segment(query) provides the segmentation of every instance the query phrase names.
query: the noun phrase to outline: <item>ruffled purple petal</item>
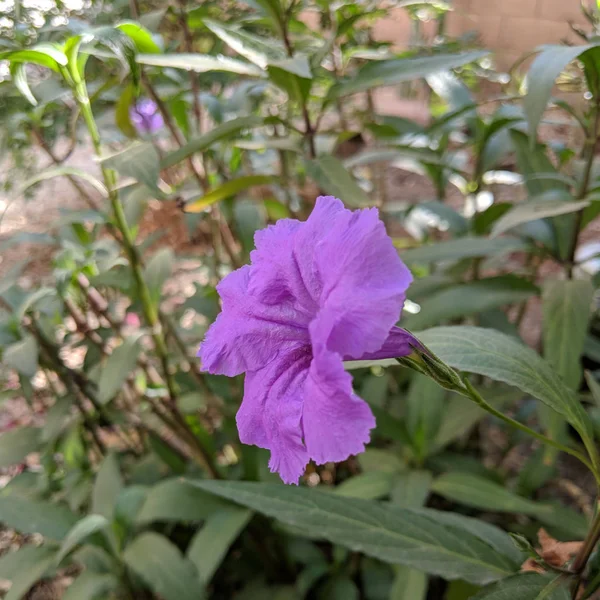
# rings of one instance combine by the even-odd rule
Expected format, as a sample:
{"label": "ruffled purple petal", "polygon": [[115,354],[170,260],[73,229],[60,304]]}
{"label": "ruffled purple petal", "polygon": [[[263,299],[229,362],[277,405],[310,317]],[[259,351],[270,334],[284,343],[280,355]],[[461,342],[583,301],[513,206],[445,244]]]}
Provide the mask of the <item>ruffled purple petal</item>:
{"label": "ruffled purple petal", "polygon": [[345,460],[350,456],[362,453],[370,439],[370,430],[375,427],[375,419],[367,403],[353,393],[351,376],[345,371],[339,355],[326,349],[323,344],[316,344],[313,348],[314,354],[305,386],[302,419],[306,448],[311,459],[318,464],[329,462],[339,462]]}
{"label": "ruffled purple petal", "polygon": [[383,345],[392,326],[399,320],[407,289],[412,280],[412,275],[400,259],[378,215],[377,209],[365,209],[353,212],[346,210],[339,212],[324,238],[318,243],[315,253],[315,263],[323,285],[319,304],[321,309],[318,317],[327,348],[345,356],[358,357],[367,352],[374,352]]}
{"label": "ruffled purple petal", "polygon": [[244,443],[270,449],[271,455],[269,466],[272,472],[278,472],[285,483],[297,483],[304,471],[309,459],[303,442],[302,415],[304,396],[304,384],[307,378],[310,359],[308,349],[290,352],[277,358],[260,370],[246,374],[244,399],[236,417],[240,440]]}
{"label": "ruffled purple petal", "polygon": [[303,323],[303,317],[296,312],[291,304],[286,302],[268,305],[253,297],[249,289],[251,267],[246,266],[229,274],[217,287],[222,303],[222,311],[209,329],[198,353],[202,361],[202,369],[211,373],[234,376],[246,371],[256,371],[265,366],[278,355],[308,345],[309,339],[307,327]]}

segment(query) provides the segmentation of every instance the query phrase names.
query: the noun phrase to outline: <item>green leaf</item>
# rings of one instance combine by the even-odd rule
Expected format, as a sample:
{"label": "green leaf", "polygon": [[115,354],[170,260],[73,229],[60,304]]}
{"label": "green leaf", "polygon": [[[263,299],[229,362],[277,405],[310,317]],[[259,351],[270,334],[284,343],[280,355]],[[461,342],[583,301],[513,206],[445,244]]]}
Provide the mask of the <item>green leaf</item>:
{"label": "green leaf", "polygon": [[412,469],[394,476],[394,485],[391,495],[391,501],[394,505],[410,508],[417,508],[425,505],[428,496],[430,492],[432,480],[432,474],[428,471]]}
{"label": "green leaf", "polygon": [[129,83],[124,89],[115,106],[115,122],[119,129],[129,138],[136,138],[137,133],[135,128],[131,122],[130,115],[130,111],[135,99],[135,87]]}
{"label": "green leaf", "polygon": [[210,206],[220,201],[238,194],[252,187],[262,185],[266,185],[277,181],[276,177],[268,175],[246,175],[226,182],[202,196],[198,199],[188,202],[185,207],[185,212],[190,213],[197,213],[201,212]]}
{"label": "green leaf", "polygon": [[67,66],[67,57],[58,44],[48,43],[41,43],[24,50],[0,52],[0,60],[6,60],[12,63],[32,63],[49,68],[57,72],[59,71],[59,66]]}
{"label": "green leaf", "polygon": [[433,262],[461,260],[467,258],[474,258],[499,255],[515,252],[525,251],[529,250],[529,245],[521,240],[507,237],[491,240],[479,237],[466,237],[423,246],[401,252],[400,256],[405,263],[412,264],[425,264]]}
{"label": "green leaf", "polygon": [[422,460],[428,455],[432,442],[435,437],[440,425],[443,412],[446,391],[430,378],[420,374],[415,374],[411,382],[406,402],[405,417],[407,429],[412,441],[412,446],[417,457]]}
{"label": "green leaf", "polygon": [[442,475],[435,480],[431,487],[432,491],[452,501],[482,510],[505,512],[528,515],[548,524],[560,527],[564,530],[571,527],[574,535],[581,533],[585,536],[586,524],[585,519],[581,520],[575,513],[571,523],[565,523],[565,517],[567,513],[554,505],[531,501],[514,493],[503,486],[478,475],[456,472],[450,472]]}
{"label": "green leaf", "polygon": [[30,88],[27,79],[26,65],[23,63],[14,63],[10,65],[10,71],[11,79],[15,86],[20,92],[33,106],[37,106],[37,101]]}
{"label": "green leaf", "polygon": [[108,193],[106,187],[94,177],[85,171],[77,168],[63,166],[43,170],[41,173],[32,175],[24,186],[20,189],[19,194],[23,194],[28,189],[38,183],[55,177],[59,177],[63,176],[68,177],[76,177],[82,179],[94,187],[103,197],[108,198]]}
{"label": "green leaf", "polygon": [[441,322],[468,316],[504,306],[521,302],[539,293],[537,286],[525,279],[510,274],[470,282],[445,289],[433,295],[421,302],[421,309],[418,313],[406,316],[403,320],[404,326],[411,330],[417,330],[437,324]]}
{"label": "green leaf", "polygon": [[62,504],[40,501],[14,495],[0,496],[0,522],[22,533],[29,534],[38,533],[45,537],[60,540],[64,538],[77,520],[77,516]]}
{"label": "green leaf", "polygon": [[16,429],[5,431],[0,437],[0,468],[4,468],[22,462],[30,453],[38,451],[41,445],[41,429],[33,427],[21,427]]}
{"label": "green leaf", "polygon": [[156,149],[150,142],[144,143],[135,143],[125,149],[110,156],[102,159],[102,163],[105,168],[114,169],[121,175],[125,177],[131,177],[143,184],[159,198],[164,196],[157,184],[160,174],[160,160]]}
{"label": "green leaf", "polygon": [[464,53],[408,58],[403,58],[371,62],[362,67],[356,75],[349,80],[336,85],[329,96],[335,98],[367,90],[379,86],[388,86],[403,82],[424,78],[431,74],[456,68],[475,61],[487,55],[487,51],[473,51]]}
{"label": "green leaf", "polygon": [[522,573],[496,583],[483,589],[479,593],[472,597],[472,600],[570,600],[571,596],[566,586],[555,589],[548,590],[549,586],[553,585],[555,578],[551,576],[534,573]]}
{"label": "green leaf", "polygon": [[427,576],[418,570],[400,566],[396,569],[396,573],[390,593],[389,600],[425,600],[427,592]]}
{"label": "green leaf", "polygon": [[54,442],[72,423],[74,416],[72,413],[73,402],[73,398],[68,396],[57,399],[52,407],[47,411],[44,425],[41,434],[41,440],[44,442]]}
{"label": "green leaf", "polygon": [[582,376],[581,356],[583,352],[590,319],[594,292],[592,284],[587,280],[548,280],[544,283],[542,299],[543,317],[542,321],[544,346],[544,357],[556,370],[568,387],[574,391],[578,389]]}
{"label": "green leaf", "polygon": [[175,255],[172,249],[167,247],[159,249],[150,259],[144,271],[144,278],[155,303],[158,304],[161,296],[163,285],[171,275],[173,270],[173,264],[175,260]]}
{"label": "green leaf", "polygon": [[181,555],[179,549],[166,538],[156,533],[147,532],[140,535],[126,548],[123,557],[125,564],[133,571],[150,587],[152,591],[166,600],[199,600],[204,597],[202,588],[197,579],[197,573],[192,563]]}
{"label": "green leaf", "polygon": [[176,54],[137,54],[137,61],[142,64],[170,68],[182,69],[201,73],[214,71],[221,72],[226,72],[255,77],[263,77],[265,74],[263,70],[252,64],[224,56],[215,56],[191,53],[180,53]]}
{"label": "green leaf", "polygon": [[550,198],[546,195],[530,199],[524,202],[517,204],[496,221],[492,228],[491,235],[493,237],[497,236],[515,227],[535,220],[567,214],[579,211],[590,205],[590,201],[574,201],[567,192],[559,193],[553,193],[554,198]]}
{"label": "green leaf", "polygon": [[12,581],[11,588],[4,598],[8,600],[22,600],[33,585],[43,577],[53,566],[56,552],[55,548],[44,546],[35,547],[26,545],[17,551],[4,554],[0,559],[0,577]]}
{"label": "green leaf", "polygon": [[214,574],[225,557],[230,547],[246,526],[252,517],[252,511],[235,506],[231,506],[216,512],[209,516],[204,525],[192,539],[187,551],[187,557],[196,567],[201,582],[205,585],[209,584]]}
{"label": "green leaf", "polygon": [[98,401],[103,404],[107,403],[119,393],[130,374],[137,367],[137,360],[141,350],[141,346],[139,340],[139,336],[133,336],[125,339],[121,345],[115,348],[107,360],[101,372],[98,384]]}
{"label": "green leaf", "polygon": [[108,530],[110,523],[104,516],[92,514],[84,517],[73,526],[66,536],[62,543],[56,558],[57,565],[71,552],[88,538],[99,532]]}
{"label": "green leaf", "polygon": [[[515,149],[517,166],[525,178],[525,185],[530,196],[539,197],[546,193],[552,196],[558,194],[560,190],[567,191],[570,186],[566,183],[561,183],[556,180],[560,175],[548,157],[544,147],[539,144],[532,147],[527,138],[526,134],[520,131],[512,130],[510,134],[511,141]],[[552,242],[542,240],[545,245],[558,252],[561,258],[567,259],[575,223],[575,215],[567,216],[563,215],[559,218],[551,218],[551,224],[554,235]],[[526,222],[523,226],[529,225]]]}
{"label": "green leaf", "polygon": [[215,512],[228,506],[210,494],[203,491],[191,483],[178,479],[171,479],[158,484],[150,490],[142,507],[137,516],[137,520],[140,524],[155,521],[200,521],[205,519]]}
{"label": "green leaf", "polygon": [[328,194],[336,197],[340,199],[348,206],[352,208],[358,208],[365,207],[370,205],[370,201],[366,193],[354,180],[352,176],[338,159],[330,155],[320,157],[308,163],[307,164],[307,170],[312,179]]}
{"label": "green leaf", "polygon": [[157,54],[161,52],[161,48],[157,45],[149,31],[139,23],[132,21],[123,21],[115,25],[115,27],[127,35],[134,43],[138,52],[141,53]]}
{"label": "green leaf", "polygon": [[204,18],[204,25],[232,49],[256,65],[263,70],[269,67],[274,67],[303,78],[312,78],[309,62],[306,56],[299,54],[290,58],[282,44],[276,40],[263,38],[247,32],[240,28],[227,25]]}
{"label": "green leaf", "polygon": [[79,575],[66,591],[62,600],[98,600],[101,598],[106,598],[113,597],[111,593],[116,591],[121,586],[115,575],[108,573],[96,573],[92,571],[85,571]]}
{"label": "green leaf", "polygon": [[532,62],[527,75],[527,93],[524,100],[523,106],[529,125],[529,130],[532,137],[534,139],[543,114],[550,99],[555,80],[566,67],[571,62],[587,51],[597,46],[594,45],[571,46],[555,45],[546,45]]}
{"label": "green leaf", "polygon": [[386,471],[370,471],[347,479],[335,488],[336,493],[343,496],[373,500],[382,498],[390,494],[394,480],[393,473]]}
{"label": "green leaf", "polygon": [[587,443],[591,443],[592,426],[588,416],[576,397],[563,382],[553,368],[534,351],[509,336],[490,329],[463,326],[433,328],[421,333],[418,338],[446,363],[452,367],[464,371],[483,375],[519,388],[537,398],[562,415],[571,423]]}
{"label": "green leaf", "polygon": [[[302,528],[306,534],[328,540],[387,562],[402,564],[450,579],[461,578],[475,582],[486,582],[507,576],[518,568],[515,563],[483,541],[482,537],[470,529],[473,520],[453,514],[453,525],[444,522],[445,514],[429,509],[408,509],[301,488],[258,483],[209,481],[199,481],[193,485],[277,519],[286,524]],[[497,535],[507,535],[493,528]]]}
{"label": "green leaf", "polygon": [[31,335],[25,335],[21,340],[5,347],[2,356],[2,362],[6,367],[15,369],[19,373],[28,378],[34,377],[38,368],[38,345],[36,339]]}
{"label": "green leaf", "polygon": [[105,458],[95,479],[92,495],[91,512],[105,517],[111,521],[114,516],[114,512],[118,497],[123,487],[123,483],[116,454],[110,453]]}
{"label": "green leaf", "polygon": [[180,149],[168,154],[161,160],[160,167],[162,169],[170,168],[175,165],[196,153],[201,152],[219,142],[227,138],[240,134],[243,130],[257,127],[263,124],[263,119],[257,116],[249,116],[233,119],[222,124],[209,131],[205,134],[191,140]]}
{"label": "green leaf", "polygon": [[[458,438],[466,434],[488,413],[474,403],[459,395],[452,395],[447,402],[444,416],[434,442],[434,449],[439,450]],[[492,406],[499,408],[510,402],[520,398],[522,393],[506,385],[499,388],[488,389],[484,391],[485,398]]]}

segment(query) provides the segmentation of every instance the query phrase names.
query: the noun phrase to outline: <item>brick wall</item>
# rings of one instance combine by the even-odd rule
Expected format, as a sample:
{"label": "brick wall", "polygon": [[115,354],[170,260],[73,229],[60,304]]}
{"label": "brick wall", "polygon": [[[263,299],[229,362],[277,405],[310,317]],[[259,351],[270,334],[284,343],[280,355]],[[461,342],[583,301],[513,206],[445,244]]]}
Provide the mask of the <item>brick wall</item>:
{"label": "brick wall", "polygon": [[[455,35],[473,30],[478,31],[485,46],[494,51],[499,68],[507,68],[526,52],[541,44],[558,43],[563,39],[576,40],[568,25],[569,20],[585,26],[585,21],[580,10],[580,0],[453,0],[455,9],[450,15],[448,21],[448,33]],[[409,39],[409,22],[404,9],[394,9],[388,18],[382,20],[375,24],[375,35],[378,39],[392,42],[400,48],[405,47]]]}

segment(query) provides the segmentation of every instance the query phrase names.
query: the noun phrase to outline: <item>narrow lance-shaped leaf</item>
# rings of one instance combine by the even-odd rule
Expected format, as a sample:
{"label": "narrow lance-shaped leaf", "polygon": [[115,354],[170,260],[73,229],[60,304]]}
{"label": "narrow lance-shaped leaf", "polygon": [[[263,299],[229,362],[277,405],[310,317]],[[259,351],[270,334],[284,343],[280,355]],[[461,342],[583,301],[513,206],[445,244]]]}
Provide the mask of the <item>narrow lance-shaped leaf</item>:
{"label": "narrow lance-shaped leaf", "polygon": [[4,468],[23,461],[30,453],[39,451],[41,443],[41,429],[33,427],[21,427],[13,430],[3,432],[0,436],[0,468]]}
{"label": "narrow lance-shaped leaf", "polygon": [[200,579],[204,584],[208,584],[224,558],[229,548],[248,523],[253,513],[249,510],[235,506],[231,506],[212,514],[191,541],[187,553],[188,559],[196,566]]}
{"label": "narrow lance-shaped leaf", "polygon": [[542,294],[544,355],[550,364],[554,366],[569,388],[576,391],[581,380],[582,369],[581,364],[581,356],[583,352],[589,323],[594,292],[591,282],[587,280],[550,280],[545,282]]}
{"label": "narrow lance-shaped leaf", "polygon": [[178,548],[165,537],[153,532],[148,532],[140,534],[126,549],[123,556],[125,564],[133,571],[157,594],[166,600],[201,600],[204,596],[196,571],[192,563],[181,554]]}
{"label": "narrow lance-shaped leaf", "polygon": [[266,175],[247,175],[228,181],[212,190],[201,197],[186,204],[184,212],[195,213],[201,212],[212,205],[220,201],[238,194],[252,187],[269,184],[277,180],[277,177]]}
{"label": "narrow lance-shaped leaf", "polygon": [[141,64],[160,67],[181,69],[200,73],[213,71],[218,72],[226,72],[255,77],[265,77],[265,72],[253,64],[228,57],[186,53],[179,53],[177,54],[141,54],[137,55],[136,60]]}
{"label": "narrow lance-shaped leaf", "polygon": [[350,80],[336,85],[330,94],[331,99],[367,90],[377,86],[392,85],[402,82],[423,78],[438,72],[459,67],[477,60],[487,55],[487,51],[473,51],[462,53],[409,58],[400,58],[368,63]]}
{"label": "narrow lance-shaped leaf", "polygon": [[595,47],[595,45],[570,46],[554,45],[549,45],[543,47],[532,63],[527,75],[527,94],[524,100],[524,109],[529,125],[530,134],[534,140],[537,129],[550,98],[555,80],[566,67],[571,62],[584,53]]}
{"label": "narrow lance-shaped leaf", "polygon": [[260,126],[265,122],[261,117],[254,116],[241,117],[228,121],[218,126],[204,134],[191,140],[180,149],[166,155],[160,162],[160,168],[163,169],[171,167],[191,156],[196,153],[202,151],[216,143],[237,134],[246,129],[256,128]]}
{"label": "narrow lance-shaped leaf", "polygon": [[511,337],[493,330],[466,326],[437,327],[418,334],[419,339],[424,343],[447,364],[457,369],[486,376],[513,385],[534,396],[565,417],[581,435],[588,446],[592,444],[592,427],[589,417],[574,394],[563,382],[553,368],[534,351]]}
{"label": "narrow lance-shaped leaf", "polygon": [[[477,583],[483,583],[507,576],[518,568],[512,560],[484,541],[490,538],[490,526],[458,515],[452,515],[452,524],[446,514],[429,509],[408,509],[306,489],[277,485],[239,482],[195,481],[197,487],[277,519],[286,524],[299,527],[308,534],[340,544],[387,562],[402,564],[450,579],[461,578]],[[492,527],[495,536],[508,536]],[[485,528],[485,532],[477,529],[480,525]]]}
{"label": "narrow lance-shaped leaf", "polygon": [[309,174],[318,185],[327,193],[331,195],[342,199],[350,208],[358,208],[370,205],[370,201],[365,191],[360,188],[351,175],[339,160],[332,156],[323,156],[308,163],[307,168]]}

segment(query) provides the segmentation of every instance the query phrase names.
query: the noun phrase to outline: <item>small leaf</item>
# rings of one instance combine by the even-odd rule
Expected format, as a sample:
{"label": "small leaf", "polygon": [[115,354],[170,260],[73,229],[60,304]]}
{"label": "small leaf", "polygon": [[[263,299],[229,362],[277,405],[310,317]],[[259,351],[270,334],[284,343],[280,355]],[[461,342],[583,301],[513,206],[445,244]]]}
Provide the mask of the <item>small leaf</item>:
{"label": "small leaf", "polygon": [[582,372],[581,359],[583,352],[590,319],[594,292],[592,284],[587,280],[547,280],[544,284],[542,299],[543,317],[542,321],[544,346],[544,356],[557,371],[569,388],[576,391],[580,384]]}
{"label": "small leaf", "polygon": [[324,156],[307,163],[307,169],[309,174],[316,183],[328,194],[341,199],[348,206],[352,208],[359,208],[371,205],[370,201],[366,193],[362,190],[354,180],[351,174],[347,171],[339,160],[332,156]]}
{"label": "small leaf", "polygon": [[509,237],[492,240],[479,237],[466,237],[429,245],[425,245],[418,248],[403,251],[399,254],[404,262],[410,264],[425,264],[433,262],[461,260],[467,258],[474,258],[499,255],[529,250],[529,245],[521,240]]}
{"label": "small leaf", "polygon": [[146,282],[155,303],[158,304],[161,296],[163,285],[172,274],[175,255],[171,248],[161,248],[149,260],[144,272],[144,278]]}
{"label": "small leaf", "polygon": [[154,40],[151,33],[139,23],[132,21],[122,21],[114,26],[132,39],[139,53],[160,53],[161,49]]}
{"label": "small leaf", "polygon": [[262,185],[270,184],[278,180],[276,177],[268,175],[247,175],[230,180],[215,188],[198,199],[188,202],[185,207],[185,212],[190,213],[198,213],[203,211],[210,206],[220,201],[238,194],[252,187]]}
{"label": "small leaf", "polygon": [[98,573],[87,570],[77,576],[75,580],[68,588],[61,600],[94,600],[112,597],[112,593],[120,587],[120,583],[115,575],[108,573]]}
{"label": "small leaf", "polygon": [[137,134],[134,126],[131,122],[130,114],[130,110],[133,105],[135,98],[135,90],[134,86],[130,84],[125,87],[118,100],[115,106],[115,121],[120,130],[129,138],[135,138]]}
{"label": "small leaf", "polygon": [[204,597],[202,587],[197,579],[198,575],[192,563],[180,554],[180,550],[166,538],[156,533],[148,532],[137,536],[124,552],[123,559],[126,565],[133,571],[151,588],[153,592],[167,600],[199,600]]}
{"label": "small leaf", "polygon": [[98,384],[98,401],[103,404],[107,403],[119,393],[130,374],[137,367],[137,360],[141,350],[141,346],[139,340],[139,336],[133,336],[125,339],[121,345],[114,349],[112,353],[108,358],[102,370]]}
{"label": "small leaf", "polygon": [[91,185],[104,197],[108,197],[108,193],[106,187],[94,177],[85,171],[72,167],[62,166],[43,170],[41,173],[33,174],[31,178],[29,178],[26,184],[21,188],[19,193],[21,194],[37,183],[56,177],[76,177],[82,179]]}
{"label": "small leaf", "polygon": [[595,45],[577,45],[573,46],[553,45],[546,45],[532,62],[527,75],[527,93],[524,100],[524,111],[529,123],[529,130],[532,137],[534,139],[543,114],[550,99],[555,80],[566,67],[571,62],[587,51],[595,47]]}
{"label": "small leaf", "polygon": [[4,573],[1,578],[11,580],[12,584],[10,590],[5,596],[5,600],[22,600],[33,585],[42,578],[52,567],[55,559],[56,549],[51,547],[45,546],[36,547],[26,546],[15,552],[4,554],[0,560],[0,573]]}
{"label": "small leaf", "polygon": [[104,516],[92,514],[84,517],[73,526],[64,539],[56,558],[56,564],[58,564],[79,545],[92,535],[99,532],[108,530],[110,523]]}
{"label": "small leaf", "polygon": [[517,226],[539,219],[558,216],[580,211],[590,205],[590,201],[575,201],[566,193],[560,194],[553,194],[557,199],[552,199],[545,196],[530,199],[526,201],[516,205],[497,220],[492,228],[491,235],[493,237],[497,236]]}
{"label": "small leaf", "polygon": [[410,330],[418,330],[443,322],[484,312],[492,309],[522,302],[539,293],[537,286],[525,279],[512,275],[503,275],[495,277],[474,281],[445,289],[429,297],[421,303],[421,309],[417,314],[407,315],[403,320],[403,325]]}
{"label": "small leaf", "polygon": [[22,375],[28,378],[33,378],[37,372],[38,366],[38,345],[36,339],[31,335],[26,335],[19,341],[5,347],[3,352],[2,359],[3,364],[7,367],[12,368]]}
{"label": "small leaf", "polygon": [[263,70],[252,64],[235,59],[223,56],[210,56],[212,55],[177,53],[179,54],[137,54],[137,61],[142,64],[153,66],[172,68],[177,68],[201,73],[214,71],[219,72],[227,72],[256,77],[260,77],[264,76]]}
{"label": "small leaf", "polygon": [[50,43],[41,43],[24,50],[20,50],[0,52],[0,60],[6,60],[12,63],[32,63],[49,68],[57,72],[59,71],[59,66],[66,66],[68,61],[66,55],[58,44]]}
{"label": "small leaf", "polygon": [[429,471],[419,470],[409,470],[395,476],[395,480],[391,495],[391,502],[396,505],[411,508],[416,508],[424,506],[429,495],[433,478]]}
{"label": "small leaf", "polygon": [[421,79],[438,72],[456,68],[475,61],[487,55],[487,51],[474,51],[455,54],[440,54],[431,56],[393,59],[367,63],[358,73],[349,80],[336,85],[329,96],[335,98],[367,90],[379,86],[388,86],[407,81]]}
{"label": "small leaf", "polygon": [[0,437],[0,468],[4,468],[24,461],[27,456],[33,452],[37,452],[41,446],[41,429],[33,427],[21,427],[3,433]]}
{"label": "small leaf", "polygon": [[160,174],[160,159],[155,147],[150,142],[144,143],[136,143],[115,154],[102,159],[102,163],[105,168],[114,169],[122,176],[134,178],[138,182],[143,184],[159,198],[163,195],[157,184]]}
{"label": "small leaf", "polygon": [[96,477],[92,493],[92,497],[91,512],[105,517],[109,520],[113,519],[116,502],[123,485],[117,457],[114,453],[110,453],[105,458]]}
{"label": "small leaf", "polygon": [[150,490],[142,507],[137,516],[137,520],[140,524],[155,521],[200,521],[205,519],[216,511],[226,507],[223,502],[217,499],[209,493],[199,489],[191,483],[177,479],[171,479],[158,484]]}
{"label": "small leaf", "polygon": [[205,523],[192,539],[187,551],[187,557],[196,567],[201,582],[205,585],[209,584],[215,572],[225,557],[229,548],[247,525],[252,516],[252,511],[234,506],[219,510],[208,517]]}
{"label": "small leaf", "polygon": [[483,589],[471,598],[474,600],[570,600],[571,596],[566,586],[555,588],[553,589],[548,587],[554,586],[555,577],[533,573],[522,573],[496,583]]}
{"label": "small leaf", "polygon": [[66,506],[62,504],[40,501],[14,495],[0,496],[0,521],[9,527],[13,528],[22,533],[27,533],[31,534],[38,533],[46,537],[58,540],[63,539],[77,520],[76,515],[69,510]]}
{"label": "small leaf", "polygon": [[[403,564],[449,579],[461,578],[480,583],[504,577],[518,569],[515,563],[483,541],[495,535],[507,540],[512,553],[514,549],[506,534],[486,524],[457,515],[451,515],[452,525],[447,514],[429,509],[408,509],[301,488],[258,483],[209,481],[198,481],[193,485],[277,519],[286,524],[302,528],[306,534],[322,538],[387,562]],[[480,533],[474,526],[485,528]]]}
{"label": "small leaf", "polygon": [[160,168],[164,169],[172,167],[195,153],[203,151],[221,141],[239,134],[242,130],[258,127],[264,123],[263,119],[257,116],[246,116],[233,119],[222,124],[202,135],[189,141],[186,145],[179,149],[166,155],[160,162]]}
{"label": "small leaf", "polygon": [[347,479],[335,488],[336,493],[343,496],[373,500],[382,498],[388,496],[391,492],[394,479],[393,473],[386,471],[370,471]]}

